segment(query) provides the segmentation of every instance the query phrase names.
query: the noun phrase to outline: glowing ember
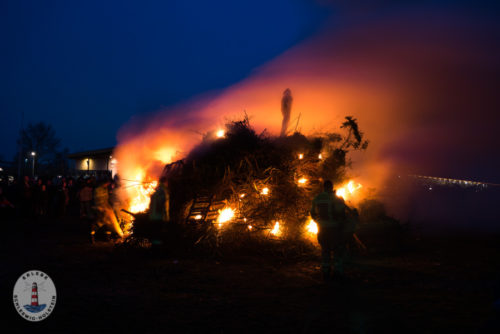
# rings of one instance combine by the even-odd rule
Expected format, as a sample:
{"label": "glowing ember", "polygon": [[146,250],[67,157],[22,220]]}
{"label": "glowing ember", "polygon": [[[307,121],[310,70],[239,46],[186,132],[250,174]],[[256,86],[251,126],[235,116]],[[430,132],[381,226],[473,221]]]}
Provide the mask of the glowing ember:
{"label": "glowing ember", "polygon": [[308,180],[306,178],[302,178],[298,180],[298,183],[301,185],[305,185]]}
{"label": "glowing ember", "polygon": [[252,225],[248,225],[248,229],[251,230],[252,230],[253,226],[252,228]]}
{"label": "glowing ember", "polygon": [[298,156],[298,159],[301,160],[304,158],[304,154],[300,153]]}
{"label": "glowing ember", "polygon": [[271,234],[275,236],[279,236],[281,233],[280,229],[280,225],[278,221],[277,220],[273,228],[270,232]]}
{"label": "glowing ember", "polygon": [[217,223],[220,224],[226,223],[234,218],[235,213],[233,209],[228,207],[221,210],[219,210],[219,215],[217,219]]}
{"label": "glowing ember", "polygon": [[319,154],[318,156],[318,160],[319,158],[320,160],[324,158],[323,157],[322,154]]}
{"label": "glowing ember", "polygon": [[318,233],[318,226],[316,222],[312,219],[311,218],[309,222],[306,226],[306,231],[315,235]]}
{"label": "glowing ember", "polygon": [[243,193],[239,195],[240,198],[244,198],[245,196],[245,194]]}
{"label": "glowing ember", "polygon": [[225,131],[221,129],[217,131],[216,134],[217,138],[223,138],[225,135]]}
{"label": "glowing ember", "polygon": [[336,190],[336,195],[346,200],[351,197],[356,191],[362,187],[361,183],[356,183],[352,180],[351,179],[348,183],[341,187]]}
{"label": "glowing ember", "polygon": [[197,215],[193,218],[196,220],[200,220],[202,217],[202,215]]}
{"label": "glowing ember", "polygon": [[262,189],[261,194],[264,195],[268,195],[269,193],[269,188],[266,187]]}

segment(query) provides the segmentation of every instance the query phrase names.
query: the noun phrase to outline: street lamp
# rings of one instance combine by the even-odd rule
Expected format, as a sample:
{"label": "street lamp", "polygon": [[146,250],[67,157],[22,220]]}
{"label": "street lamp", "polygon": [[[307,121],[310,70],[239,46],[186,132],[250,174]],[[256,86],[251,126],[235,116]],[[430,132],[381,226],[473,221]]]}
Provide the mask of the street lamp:
{"label": "street lamp", "polygon": [[35,165],[35,160],[36,152],[32,151],[31,153],[32,159],[32,177],[34,177]]}

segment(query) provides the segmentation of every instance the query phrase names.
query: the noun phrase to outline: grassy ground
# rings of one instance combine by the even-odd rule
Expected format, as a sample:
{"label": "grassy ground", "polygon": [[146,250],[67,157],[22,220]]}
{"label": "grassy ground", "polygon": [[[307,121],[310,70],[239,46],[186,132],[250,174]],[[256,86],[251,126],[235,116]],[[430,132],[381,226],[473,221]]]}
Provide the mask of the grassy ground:
{"label": "grassy ground", "polygon": [[[344,283],[322,283],[317,260],[306,259],[294,262],[251,256],[234,256],[227,260],[196,256],[168,257],[160,254],[116,249],[111,243],[101,242],[91,246],[88,242],[84,222],[67,221],[63,223],[13,224],[5,225],[0,255],[2,267],[0,279],[2,290],[1,311],[5,332],[45,331],[70,333],[75,332],[215,332],[219,333],[262,332],[312,333],[317,332],[358,333],[458,332],[463,333],[488,332],[499,325],[493,303],[500,298],[500,244],[497,237],[485,236],[420,238],[410,250],[397,253],[366,253],[353,256],[347,270],[350,280]],[[30,269],[38,269],[47,273],[56,283],[58,300],[53,314],[41,323],[28,323],[17,314],[12,304],[12,289],[19,275]]]}

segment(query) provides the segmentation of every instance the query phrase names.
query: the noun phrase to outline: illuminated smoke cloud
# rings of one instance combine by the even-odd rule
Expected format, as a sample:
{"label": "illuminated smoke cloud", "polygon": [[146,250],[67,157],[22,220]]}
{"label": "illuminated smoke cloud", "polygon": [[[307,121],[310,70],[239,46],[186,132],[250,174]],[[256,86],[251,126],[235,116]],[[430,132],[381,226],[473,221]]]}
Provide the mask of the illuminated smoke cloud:
{"label": "illuminated smoke cloud", "polygon": [[[420,10],[390,12],[361,21],[344,22],[295,47],[258,69],[248,78],[219,93],[206,96],[163,110],[140,122],[131,121],[118,133],[119,145],[116,152],[122,177],[134,179],[142,175],[158,177],[165,163],[182,158],[201,138],[201,133],[215,131],[228,120],[241,119],[245,110],[257,130],[267,129],[272,134],[279,135],[282,128],[281,100],[284,89],[289,88],[293,93],[293,114],[290,120],[292,130],[296,127],[306,134],[329,129],[337,130],[344,116],[353,115],[371,143],[366,152],[354,155],[353,173],[365,187],[381,189],[386,177],[395,173],[412,173],[459,177],[476,167],[471,161],[480,157],[489,161],[489,166],[498,166],[495,133],[499,123],[497,94],[494,83],[500,71],[497,24],[486,16],[472,15],[466,11],[436,11],[431,15],[424,7]],[[494,167],[485,167],[480,172],[486,175]],[[467,177],[478,179],[475,174]]]}

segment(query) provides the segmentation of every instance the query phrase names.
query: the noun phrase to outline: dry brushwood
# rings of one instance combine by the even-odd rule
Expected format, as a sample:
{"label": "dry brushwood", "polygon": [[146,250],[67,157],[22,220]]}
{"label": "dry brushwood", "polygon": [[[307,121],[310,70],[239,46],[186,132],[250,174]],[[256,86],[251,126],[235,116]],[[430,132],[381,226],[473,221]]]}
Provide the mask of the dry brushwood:
{"label": "dry brushwood", "polygon": [[[249,118],[245,115],[244,119],[226,124],[225,138],[219,138],[206,135],[200,144],[192,150],[182,163],[177,163],[174,173],[167,173],[171,195],[172,217],[179,221],[184,221],[187,208],[198,193],[210,193],[237,212],[231,228],[204,228],[203,233],[213,236],[214,243],[218,246],[222,240],[227,242],[238,239],[235,230],[247,229],[250,224],[255,234],[270,237],[269,233],[276,221],[280,222],[280,239],[300,240],[308,214],[312,197],[321,190],[322,180],[329,179],[336,183],[343,180],[349,162],[346,157],[349,149],[365,149],[368,142],[362,142],[362,135],[354,118],[348,116],[342,127],[348,131],[345,136],[333,132],[318,134],[309,138],[297,132],[289,136],[273,137],[264,132],[258,135],[250,124]],[[198,243],[211,239],[202,235]],[[297,181],[303,178],[308,180],[302,184]],[[268,188],[269,194],[264,194],[264,188]]]}

